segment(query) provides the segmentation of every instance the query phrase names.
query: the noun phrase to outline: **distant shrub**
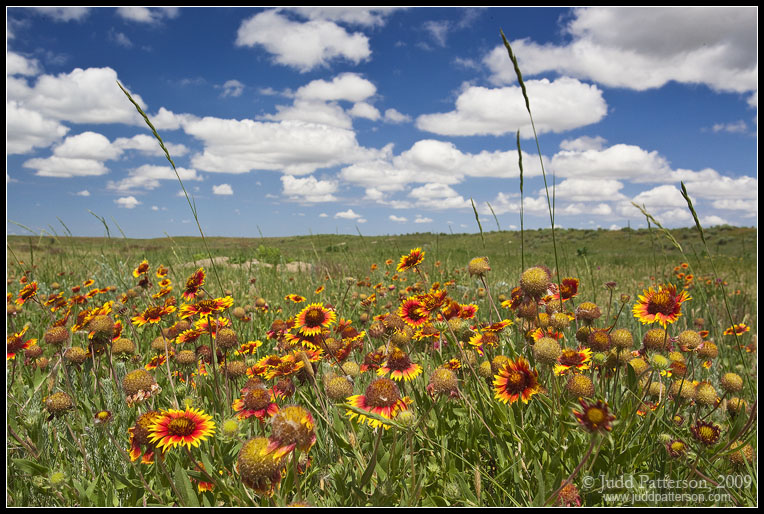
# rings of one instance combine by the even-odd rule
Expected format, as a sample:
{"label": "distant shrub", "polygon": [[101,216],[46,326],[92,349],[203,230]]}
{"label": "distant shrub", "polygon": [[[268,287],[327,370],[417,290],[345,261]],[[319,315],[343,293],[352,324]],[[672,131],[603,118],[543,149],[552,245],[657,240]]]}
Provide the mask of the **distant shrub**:
{"label": "distant shrub", "polygon": [[255,255],[258,261],[267,263],[275,266],[281,262],[281,251],[277,248],[267,246],[260,244],[256,250]]}

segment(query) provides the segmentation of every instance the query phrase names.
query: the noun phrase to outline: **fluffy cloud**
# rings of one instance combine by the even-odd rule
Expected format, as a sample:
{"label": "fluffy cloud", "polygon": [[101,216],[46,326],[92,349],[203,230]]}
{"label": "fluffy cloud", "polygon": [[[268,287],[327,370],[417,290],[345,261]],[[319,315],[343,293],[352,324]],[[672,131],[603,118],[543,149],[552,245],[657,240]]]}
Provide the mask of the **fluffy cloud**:
{"label": "fluffy cloud", "polygon": [[354,104],[352,108],[347,113],[353,117],[357,117],[369,119],[373,121],[380,119],[381,115],[377,108],[365,102],[359,102]]}
{"label": "fluffy cloud", "polygon": [[[352,123],[351,116],[368,118],[374,120],[379,119],[381,115],[377,109],[365,101],[376,93],[376,87],[369,81],[354,73],[344,73],[330,80],[314,80],[299,88],[295,92],[286,94],[294,98],[292,106],[276,105],[277,113],[264,115],[260,119],[275,121],[293,120],[327,125],[344,129],[352,129]],[[353,107],[347,112],[338,104],[344,101],[354,103]]]}
{"label": "fluffy cloud", "polygon": [[729,224],[725,219],[715,215],[704,216],[700,221],[702,226],[705,227],[715,226]]}
{"label": "fluffy cloud", "polygon": [[117,159],[122,153],[121,149],[114,145],[103,135],[88,131],[65,139],[62,143],[55,148],[52,156],[45,158],[34,158],[25,162],[24,167],[35,169],[37,175],[42,176],[65,178],[79,176],[96,176],[108,173],[108,168],[104,165],[105,161]]}
{"label": "fluffy cloud", "polygon": [[87,17],[90,11],[90,8],[84,7],[34,7],[33,9],[39,13],[47,16],[58,22],[79,21]]}
{"label": "fluffy cloud", "polygon": [[388,108],[384,114],[384,120],[389,123],[393,123],[396,124],[411,121],[411,117],[407,115],[401,113],[393,108]]}
{"label": "fluffy cloud", "polygon": [[349,33],[334,22],[322,19],[315,19],[303,23],[292,21],[277,10],[266,10],[247,19],[239,27],[235,45],[248,47],[261,46],[272,55],[275,62],[298,69],[301,72],[308,72],[318,67],[327,66],[329,62],[338,59],[345,59],[357,64],[369,58],[371,54],[368,38],[361,33]]}
{"label": "fluffy cloud", "polygon": [[274,121],[284,121],[288,120],[302,122],[324,125],[341,129],[352,129],[352,121],[350,117],[340,106],[335,103],[326,103],[321,101],[311,100],[301,100],[297,99],[291,106],[276,105],[277,114],[263,115],[262,119]]}
{"label": "fluffy cloud", "polygon": [[666,158],[654,151],[648,151],[634,145],[619,144],[604,147],[601,137],[586,140],[564,141],[561,147],[565,148],[552,157],[548,171],[554,172],[557,176],[586,181],[597,180],[597,185],[591,192],[604,199],[602,195],[615,194],[611,187],[617,182],[626,181],[637,184],[676,184],[683,180],[692,195],[707,199],[732,198],[745,198],[749,199],[757,197],[757,182],[755,178],[745,176],[734,178],[723,176],[713,169],[705,169],[697,171],[671,167]]}
{"label": "fluffy cloud", "polygon": [[161,107],[157,113],[150,116],[153,125],[159,130],[176,130],[182,128],[187,123],[200,120],[197,116],[190,114],[180,114],[174,113],[163,107]]}
{"label": "fluffy cloud", "polygon": [[36,170],[36,175],[41,176],[64,178],[83,176],[98,176],[108,173],[108,168],[101,162],[90,159],[81,159],[61,158],[56,156],[52,156],[47,158],[36,158],[26,161],[22,166]]}
{"label": "fluffy cloud", "polygon": [[46,147],[62,139],[70,129],[54,120],[46,118],[38,112],[24,108],[14,101],[6,103],[6,130],[7,134],[6,147],[7,154],[24,154],[36,147]]}
{"label": "fluffy cloud", "polygon": [[234,195],[232,187],[228,184],[221,184],[219,185],[213,185],[212,190],[213,190],[213,194],[218,195]]}
{"label": "fluffy cloud", "polygon": [[[485,151],[475,154],[462,152],[453,143],[429,139],[418,141],[409,149],[394,157],[356,163],[342,169],[340,175],[344,181],[367,188],[367,196],[372,197],[383,192],[401,191],[409,183],[431,183],[454,184],[461,182],[467,177],[481,177],[512,178],[519,177],[518,155],[516,150],[491,152]],[[538,158],[523,152],[524,176],[531,177],[541,174]]]}
{"label": "fluffy cloud", "polygon": [[296,98],[326,101],[338,101],[343,100],[351,102],[361,102],[376,94],[376,86],[372,83],[359,75],[354,73],[344,73],[339,75],[330,81],[322,80],[315,80],[299,88],[295,93]]}
{"label": "fluffy cloud", "polygon": [[141,204],[142,203],[135,198],[136,197],[131,196],[127,197],[122,197],[115,200],[115,202],[118,206],[123,208],[132,209]]}
{"label": "fluffy cloud", "polygon": [[[130,171],[127,177],[117,182],[111,181],[107,182],[107,189],[124,193],[140,190],[152,190],[158,188],[161,180],[168,180],[177,181],[177,177],[171,166],[143,165]],[[201,179],[193,169],[188,169],[180,167],[176,169],[182,181],[196,181]]]}
{"label": "fluffy cloud", "polygon": [[407,222],[407,218],[405,217],[400,217],[395,215],[391,215],[387,218],[391,221],[399,223],[403,223]]}
{"label": "fluffy cloud", "polygon": [[[490,203],[493,213],[499,215],[508,213],[519,214],[520,212],[521,202],[519,193],[512,193],[498,192],[495,198]],[[526,215],[530,214],[540,216],[544,215],[548,216],[548,202],[546,196],[539,196],[537,197],[524,197],[522,203],[523,211]],[[491,211],[486,204],[485,206],[478,206],[478,211],[483,214],[487,215],[491,215]]]}
{"label": "fluffy cloud", "polygon": [[244,84],[237,80],[228,80],[222,85],[223,91],[221,94],[222,97],[239,97],[243,92],[244,88]]}
{"label": "fluffy cloud", "polygon": [[294,7],[289,10],[311,20],[328,20],[342,23],[372,27],[384,25],[387,17],[400,8],[396,7],[378,7],[372,8],[350,7],[309,7]]}
{"label": "fluffy cloud", "polygon": [[[521,130],[521,138],[533,137],[528,114],[520,87],[489,88],[469,86],[458,96],[454,111],[418,116],[416,126],[421,130],[443,135],[458,136],[483,135],[501,135]],[[537,133],[562,132],[598,122],[606,115],[607,107],[600,90],[595,86],[585,84],[575,79],[563,77],[553,81],[545,80],[525,80]]]}
{"label": "fluffy cloud", "polygon": [[334,195],[338,188],[337,182],[329,180],[319,180],[312,176],[300,178],[287,175],[281,177],[283,189],[283,194],[292,200],[307,203],[328,202],[338,200]]}
{"label": "fluffy cloud", "polygon": [[317,169],[362,160],[371,160],[384,154],[380,151],[363,148],[358,144],[353,131],[329,125],[292,120],[287,120],[276,123],[260,122],[249,120],[235,120],[206,117],[198,120],[186,121],[183,125],[186,132],[202,141],[205,147],[203,152],[193,157],[192,164],[195,168],[209,172],[246,173],[253,170],[273,170],[295,175],[310,174]]}
{"label": "fluffy cloud", "polygon": [[[564,180],[555,186],[555,197],[566,202],[620,201],[626,198],[620,191],[623,187],[622,183],[616,180],[596,180],[572,179]],[[545,189],[540,189],[537,194],[541,196],[546,194]]]}
{"label": "fluffy cloud", "polygon": [[[152,156],[161,157],[165,156],[164,152],[159,145],[159,143],[155,137],[144,134],[139,134],[129,138],[122,137],[114,140],[114,145],[123,150],[136,150],[143,154]],[[182,156],[187,154],[189,150],[185,145],[179,144],[175,144],[164,141],[165,146],[173,158]]]}
{"label": "fluffy cloud", "polygon": [[76,159],[77,158],[90,159],[103,161],[116,159],[122,154],[122,150],[110,142],[106,137],[101,134],[90,131],[88,131],[72,136],[66,138],[62,144],[55,148],[54,155],[59,157]]}
{"label": "fluffy cloud", "polygon": [[129,6],[131,7],[122,6],[117,9],[117,14],[124,19],[135,22],[150,24],[155,24],[165,19],[176,18],[179,14],[179,10],[177,7],[159,8],[152,8],[137,6]]}
{"label": "fluffy cloud", "polygon": [[[650,7],[594,7],[576,9],[566,29],[572,40],[567,45],[539,44],[527,39],[510,41],[524,76],[553,71],[570,76],[594,81],[607,86],[641,90],[660,87],[670,81],[692,84],[701,83],[720,91],[748,92],[757,90],[758,74],[756,45],[757,29],[756,7],[678,7],[660,8]],[[492,81],[497,84],[516,83],[516,76],[504,45],[498,45],[483,61],[493,73]]]}
{"label": "fluffy cloud", "polygon": [[356,213],[351,209],[346,210],[348,211],[338,212],[334,215],[335,219],[339,218],[344,219],[358,219],[362,216]]}
{"label": "fluffy cloud", "polygon": [[[101,68],[75,69],[69,73],[62,73],[56,76],[48,75],[38,75],[35,85],[30,87],[26,82],[8,79],[8,100],[19,102],[19,106],[37,112],[43,117],[59,121],[66,121],[74,123],[121,123],[135,125],[146,125],[143,120],[116,84],[118,75],[112,68]],[[134,100],[145,109],[145,105],[140,96],[132,94]]]}
{"label": "fluffy cloud", "polygon": [[671,169],[666,159],[655,151],[649,152],[637,146],[622,144],[618,144],[602,149],[594,148],[571,150],[563,150],[554,155],[549,167],[559,176],[592,179],[604,179],[627,180],[638,182],[673,181],[671,177]]}
{"label": "fluffy cloud", "polygon": [[33,75],[37,75],[40,71],[39,64],[36,59],[28,59],[14,52],[8,52],[6,56],[6,72],[8,76],[13,75],[24,75],[28,76]]}
{"label": "fluffy cloud", "polygon": [[465,208],[471,205],[469,201],[465,199],[449,186],[441,183],[429,183],[419,187],[412,189],[408,196],[412,198],[416,206],[421,208],[441,210],[444,209],[456,209]]}

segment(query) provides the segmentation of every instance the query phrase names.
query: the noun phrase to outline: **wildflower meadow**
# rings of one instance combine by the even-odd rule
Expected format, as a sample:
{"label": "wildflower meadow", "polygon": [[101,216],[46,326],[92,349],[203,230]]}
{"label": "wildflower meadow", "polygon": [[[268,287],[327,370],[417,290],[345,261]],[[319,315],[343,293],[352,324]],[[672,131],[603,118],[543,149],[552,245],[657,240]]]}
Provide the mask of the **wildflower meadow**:
{"label": "wildflower meadow", "polygon": [[[188,203],[200,229],[200,237],[141,241],[115,236],[115,223],[100,218],[109,237],[93,239],[44,234],[7,239],[7,506],[308,506],[325,507],[378,506],[753,506],[757,504],[757,308],[756,229],[701,226],[688,192],[681,186],[695,225],[670,231],[643,209],[645,226],[616,231],[572,230],[555,227],[551,179],[548,183],[550,228],[505,232],[475,211],[476,234],[414,234],[384,237],[327,235],[239,240],[206,237],[192,201]],[[150,120],[136,105],[172,165],[172,158]],[[524,81],[509,43],[503,40],[522,87]],[[532,122],[533,98],[524,98]]]}

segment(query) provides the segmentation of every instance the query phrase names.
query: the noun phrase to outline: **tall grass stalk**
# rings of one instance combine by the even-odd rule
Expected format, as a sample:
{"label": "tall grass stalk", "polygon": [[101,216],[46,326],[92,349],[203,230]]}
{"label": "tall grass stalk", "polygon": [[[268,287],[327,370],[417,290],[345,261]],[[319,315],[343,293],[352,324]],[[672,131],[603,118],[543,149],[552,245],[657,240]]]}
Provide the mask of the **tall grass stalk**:
{"label": "tall grass stalk", "polygon": [[[735,322],[729,304],[728,298],[723,280],[719,280],[719,276],[711,253],[708,247],[706,239],[697,214],[695,210],[691,199],[683,182],[680,182],[681,186],[681,194],[686,201],[695,223],[696,228],[700,236],[708,257],[716,282],[720,285],[725,308],[730,326],[734,326]],[[741,345],[737,333],[734,329],[733,334],[741,363],[744,362]],[[748,387],[752,390],[750,375],[746,372],[745,376]]]}
{"label": "tall grass stalk", "polygon": [[521,255],[521,272],[525,270],[524,232],[524,175],[522,155],[520,140],[520,131],[517,129],[516,138],[516,142],[518,154],[519,177],[520,197],[520,221]]}
{"label": "tall grass stalk", "polygon": [[117,81],[117,84],[142,117],[153,133],[171,166],[180,184],[193,216],[195,220],[205,248],[210,259],[211,266],[215,275],[221,294],[225,291],[218,272],[217,267],[209,249],[208,243],[200,224],[196,207],[195,202],[192,202],[189,196],[172,159],[160,136],[148,117],[126,89]]}
{"label": "tall grass stalk", "polygon": [[[557,279],[558,291],[562,290],[557,246],[555,234],[554,211],[554,205],[549,193],[549,188],[538,137],[530,106],[530,103],[525,84],[523,80],[521,71],[519,67],[517,59],[512,50],[510,44],[500,29],[501,36],[508,53],[518,79],[525,102],[526,108],[528,112],[536,144],[544,182],[550,218],[551,230],[555,262],[555,268]],[[560,306],[562,309],[562,295],[560,295]]]}

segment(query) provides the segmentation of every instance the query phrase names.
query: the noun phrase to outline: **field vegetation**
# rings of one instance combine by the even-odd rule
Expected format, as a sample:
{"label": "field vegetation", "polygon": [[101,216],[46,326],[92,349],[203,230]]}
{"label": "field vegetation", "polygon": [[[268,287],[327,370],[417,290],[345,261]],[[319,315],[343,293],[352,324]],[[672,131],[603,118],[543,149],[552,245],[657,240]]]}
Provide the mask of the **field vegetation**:
{"label": "field vegetation", "polygon": [[[12,506],[615,506],[619,505],[748,506],[757,505],[757,230],[722,226],[703,229],[683,183],[681,189],[696,223],[692,229],[666,230],[645,210],[645,227],[635,230],[567,230],[555,226],[551,200],[549,230],[488,231],[490,220],[476,218],[477,234],[339,235],[241,239],[204,237],[193,202],[188,203],[200,228],[200,238],[127,239],[117,225],[101,218],[106,238],[76,238],[66,226],[7,239],[7,505]],[[523,77],[505,40],[521,86]]]}

